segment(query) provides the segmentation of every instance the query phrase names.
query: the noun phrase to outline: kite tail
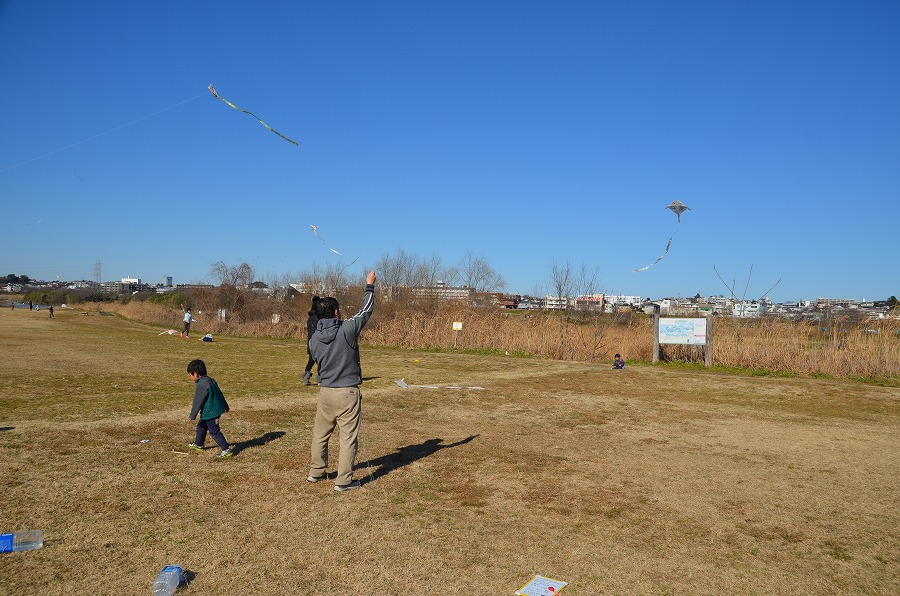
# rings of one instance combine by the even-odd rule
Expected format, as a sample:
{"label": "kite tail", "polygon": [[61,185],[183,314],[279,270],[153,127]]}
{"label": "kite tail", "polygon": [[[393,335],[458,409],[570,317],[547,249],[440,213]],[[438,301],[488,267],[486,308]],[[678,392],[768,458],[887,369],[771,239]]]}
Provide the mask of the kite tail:
{"label": "kite tail", "polygon": [[218,95],[212,84],[210,84],[208,88],[214,97],[221,100],[234,109],[252,116],[256,119],[265,127],[272,132],[296,146],[300,147],[297,142],[291,139],[274,129],[253,113],[237,106],[225,98]]}
{"label": "kite tail", "polygon": [[673,240],[677,233],[680,227],[680,220],[676,227],[676,229],[670,237],[666,246],[664,253],[657,258],[654,262],[644,267],[637,269],[633,270],[633,272],[639,272],[646,271],[665,257],[669,251]]}

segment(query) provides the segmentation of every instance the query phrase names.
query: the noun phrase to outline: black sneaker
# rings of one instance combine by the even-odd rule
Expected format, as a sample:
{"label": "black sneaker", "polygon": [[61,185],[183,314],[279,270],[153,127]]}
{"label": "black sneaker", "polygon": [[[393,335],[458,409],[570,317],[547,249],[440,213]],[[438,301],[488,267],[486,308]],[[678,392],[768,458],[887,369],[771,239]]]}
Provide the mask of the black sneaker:
{"label": "black sneaker", "polygon": [[335,485],[333,490],[336,492],[343,492],[355,489],[361,486],[360,482],[358,481],[353,481],[349,484],[345,485]]}
{"label": "black sneaker", "polygon": [[234,452],[232,448],[228,448],[226,449],[221,451],[216,457],[219,459],[228,458],[233,456]]}

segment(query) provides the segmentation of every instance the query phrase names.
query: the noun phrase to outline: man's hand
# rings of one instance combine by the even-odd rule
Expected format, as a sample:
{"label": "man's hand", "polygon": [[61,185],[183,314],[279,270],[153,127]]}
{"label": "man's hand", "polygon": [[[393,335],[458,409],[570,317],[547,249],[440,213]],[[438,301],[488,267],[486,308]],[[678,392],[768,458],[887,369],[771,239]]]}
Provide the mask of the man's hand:
{"label": "man's hand", "polygon": [[374,284],[377,279],[376,275],[374,271],[375,270],[370,270],[370,271],[367,276],[366,281],[368,285]]}

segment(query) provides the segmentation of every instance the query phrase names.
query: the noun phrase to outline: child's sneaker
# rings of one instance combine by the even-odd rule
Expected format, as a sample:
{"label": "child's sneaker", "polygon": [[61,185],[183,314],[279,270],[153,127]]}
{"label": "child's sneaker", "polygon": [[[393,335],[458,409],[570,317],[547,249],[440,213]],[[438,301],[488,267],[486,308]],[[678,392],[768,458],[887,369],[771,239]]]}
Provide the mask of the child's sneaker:
{"label": "child's sneaker", "polygon": [[221,453],[217,455],[217,458],[226,458],[231,457],[235,454],[232,448],[228,448],[224,450],[220,452]]}
{"label": "child's sneaker", "polygon": [[205,447],[196,444],[192,442],[188,444],[188,448],[198,451],[203,451]]}

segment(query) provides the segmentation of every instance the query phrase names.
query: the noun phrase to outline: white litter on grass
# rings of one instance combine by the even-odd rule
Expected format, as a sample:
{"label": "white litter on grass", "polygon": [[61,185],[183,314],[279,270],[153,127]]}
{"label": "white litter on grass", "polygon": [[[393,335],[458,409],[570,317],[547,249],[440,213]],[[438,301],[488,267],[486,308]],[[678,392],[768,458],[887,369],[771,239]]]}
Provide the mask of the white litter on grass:
{"label": "white litter on grass", "polygon": [[142,443],[149,443],[150,441],[150,439],[143,439],[139,442]]}
{"label": "white litter on grass", "polygon": [[468,386],[446,385],[410,385],[406,383],[404,379],[394,381],[398,386],[404,389],[411,388],[447,389],[460,389],[483,390],[486,388],[479,386]]}

